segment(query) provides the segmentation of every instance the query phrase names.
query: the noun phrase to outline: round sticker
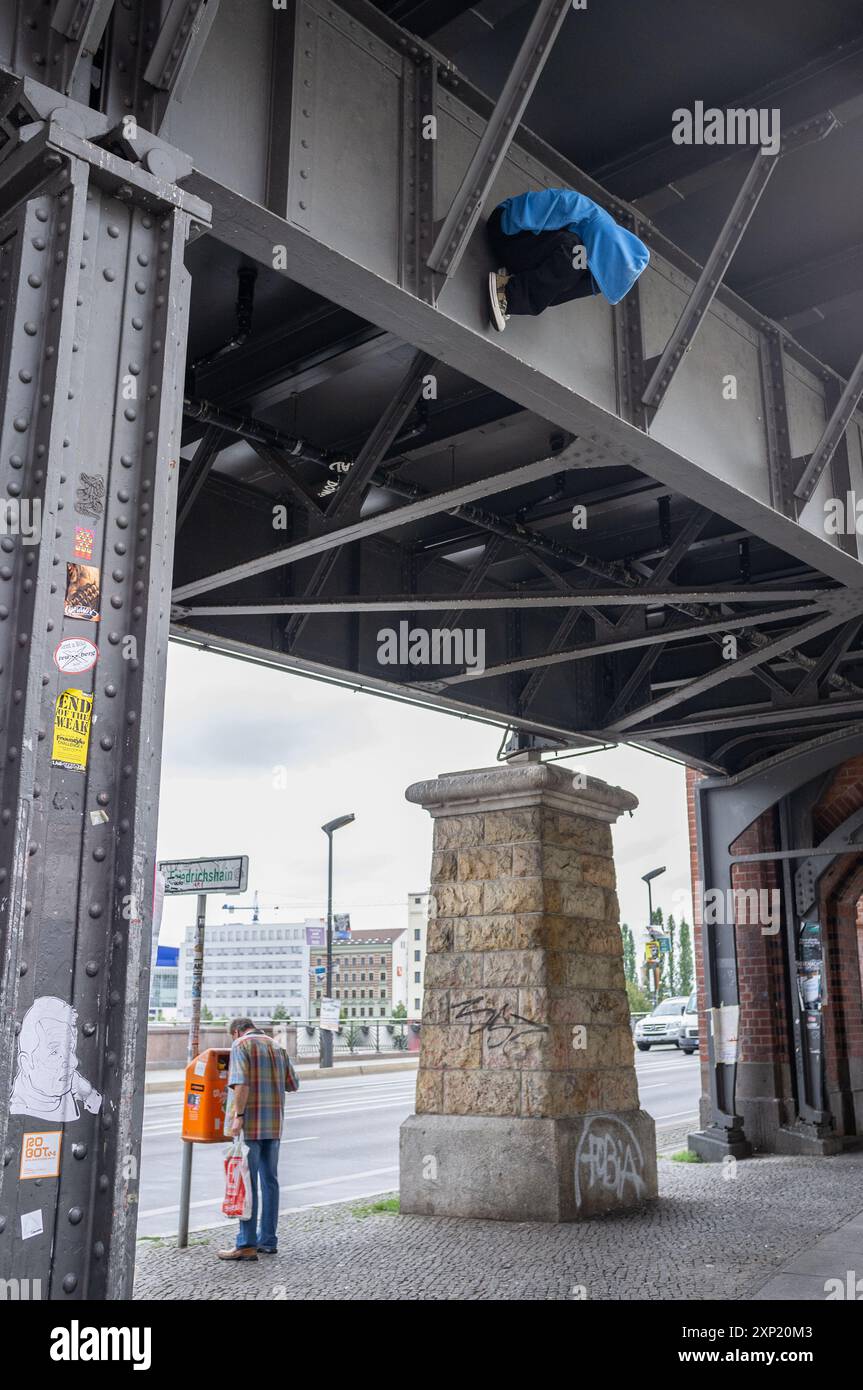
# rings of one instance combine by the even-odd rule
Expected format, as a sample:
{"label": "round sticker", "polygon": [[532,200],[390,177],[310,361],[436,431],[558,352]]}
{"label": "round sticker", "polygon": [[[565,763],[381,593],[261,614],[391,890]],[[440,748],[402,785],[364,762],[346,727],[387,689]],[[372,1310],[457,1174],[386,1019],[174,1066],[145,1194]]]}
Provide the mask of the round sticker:
{"label": "round sticker", "polygon": [[66,638],[59,643],[54,653],[54,661],[57,667],[65,673],[81,673],[90,670],[95,664],[98,658],[98,650],[95,644],[85,638],[75,638]]}

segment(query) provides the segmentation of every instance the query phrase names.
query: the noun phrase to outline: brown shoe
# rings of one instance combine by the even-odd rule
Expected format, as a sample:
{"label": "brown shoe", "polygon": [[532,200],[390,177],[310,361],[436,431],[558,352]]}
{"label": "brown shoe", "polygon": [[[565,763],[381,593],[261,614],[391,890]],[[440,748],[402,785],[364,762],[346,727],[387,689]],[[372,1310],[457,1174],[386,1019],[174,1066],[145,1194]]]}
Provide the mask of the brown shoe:
{"label": "brown shoe", "polygon": [[217,1252],[217,1258],[226,1261],[257,1261],[258,1257],[256,1246],[248,1247],[234,1248]]}

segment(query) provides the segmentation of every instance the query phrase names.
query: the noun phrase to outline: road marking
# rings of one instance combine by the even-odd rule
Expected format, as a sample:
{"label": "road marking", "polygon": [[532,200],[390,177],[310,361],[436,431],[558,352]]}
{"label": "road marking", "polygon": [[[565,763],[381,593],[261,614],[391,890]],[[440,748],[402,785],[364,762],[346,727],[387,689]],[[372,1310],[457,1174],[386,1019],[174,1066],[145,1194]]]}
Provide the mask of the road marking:
{"label": "road marking", "polygon": [[[341,1176],[281,1186],[279,1190],[281,1194],[295,1191],[313,1189],[352,1181],[363,1178],[374,1177],[398,1173],[399,1169],[396,1165],[389,1167],[362,1171]],[[139,1212],[139,1220],[144,1220],[152,1217],[171,1214],[179,1211],[179,1204]],[[190,1203],[190,1210],[216,1205],[221,1207],[222,1195],[213,1198],[200,1200]],[[352,1200],[352,1198],[344,1198],[338,1200]]]}

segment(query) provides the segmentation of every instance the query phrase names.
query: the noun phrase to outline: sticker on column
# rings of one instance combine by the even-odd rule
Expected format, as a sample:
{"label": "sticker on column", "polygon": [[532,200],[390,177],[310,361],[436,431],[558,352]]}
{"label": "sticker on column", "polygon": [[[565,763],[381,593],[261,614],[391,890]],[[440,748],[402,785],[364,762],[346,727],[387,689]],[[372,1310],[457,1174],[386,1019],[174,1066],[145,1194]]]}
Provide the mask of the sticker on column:
{"label": "sticker on column", "polygon": [[76,525],[73,554],[78,559],[88,560],[92,558],[95,540],[95,533],[92,529]]}
{"label": "sticker on column", "polygon": [[81,472],[78,479],[74,509],[78,514],[98,518],[102,516],[104,509],[105,487],[105,479],[100,475],[91,475]]}
{"label": "sticker on column", "polygon": [[19,1176],[20,1180],[49,1178],[59,1176],[62,1130],[37,1132],[24,1132],[23,1137]]}
{"label": "sticker on column", "polygon": [[55,710],[52,764],[72,770],[86,770],[93,702],[93,695],[78,689],[66,689],[58,694]]}
{"label": "sticker on column", "polygon": [[71,1004],[56,997],[43,996],[36,999],[25,1014],[18,1038],[18,1052],[10,1102],[10,1114],[19,1114],[61,1123],[77,1120],[84,1110],[97,1115],[102,1106],[102,1096],[78,1070],[77,1044],[77,1011]]}
{"label": "sticker on column", "polygon": [[54,662],[60,671],[70,674],[80,674],[92,669],[98,658],[98,649],[95,644],[88,639],[83,638],[66,638],[59,643],[54,653]]}
{"label": "sticker on column", "polygon": [[714,1059],[716,1064],[734,1065],[738,1058],[739,1015],[740,1011],[739,1005],[724,1005],[710,1010],[711,1030],[714,1047]]}
{"label": "sticker on column", "polygon": [[44,1228],[43,1223],[43,1218],[41,1210],[38,1210],[26,1213],[22,1213],[20,1217],[21,1231],[21,1239],[26,1240],[37,1236],[43,1233]]}
{"label": "sticker on column", "polygon": [[66,617],[75,618],[98,622],[100,615],[100,572],[98,567],[67,561],[67,575],[64,611]]}

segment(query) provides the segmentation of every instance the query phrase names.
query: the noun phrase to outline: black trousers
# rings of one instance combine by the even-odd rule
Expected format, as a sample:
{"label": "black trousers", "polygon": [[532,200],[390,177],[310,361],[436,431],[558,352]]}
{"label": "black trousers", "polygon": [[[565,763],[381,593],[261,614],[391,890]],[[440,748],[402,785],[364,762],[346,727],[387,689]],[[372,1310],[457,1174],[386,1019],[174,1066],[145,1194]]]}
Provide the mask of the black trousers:
{"label": "black trousers", "polygon": [[502,213],[499,206],[493,212],[486,225],[489,242],[498,268],[504,268],[512,275],[505,288],[508,313],[518,315],[539,315],[547,308],[595,293],[593,278],[588,269],[574,268],[573,263],[574,251],[583,245],[575,234],[566,230],[535,233],[527,231],[511,235],[504,234],[501,228]]}

